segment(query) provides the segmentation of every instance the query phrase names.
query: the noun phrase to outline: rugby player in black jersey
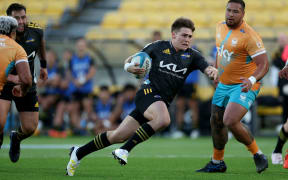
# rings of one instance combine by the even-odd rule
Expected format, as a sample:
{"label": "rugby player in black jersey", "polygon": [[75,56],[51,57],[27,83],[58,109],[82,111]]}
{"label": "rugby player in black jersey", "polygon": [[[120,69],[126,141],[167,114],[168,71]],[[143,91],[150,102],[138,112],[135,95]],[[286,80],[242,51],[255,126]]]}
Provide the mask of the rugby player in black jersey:
{"label": "rugby player in black jersey", "polygon": [[[17,131],[12,131],[10,135],[10,144],[9,157],[12,162],[17,162],[19,158],[20,154],[20,142],[24,139],[32,135],[36,129],[38,124],[39,114],[38,100],[36,88],[36,81],[34,65],[34,60],[37,53],[40,60],[41,69],[40,67],[40,78],[43,82],[48,78],[47,73],[45,55],[45,42],[43,36],[43,31],[37,24],[33,23],[27,23],[26,10],[25,6],[17,3],[13,3],[6,9],[6,15],[14,17],[18,21],[18,25],[16,38],[16,42],[22,46],[28,55],[28,59],[31,72],[33,80],[32,86],[28,92],[24,97],[16,97],[12,95],[12,90],[15,85],[21,83],[15,69],[9,75],[7,79],[8,83],[4,87],[2,92],[0,96],[0,110],[1,114],[0,119],[0,136],[2,140],[3,138],[3,129],[5,125],[7,117],[8,112],[9,112],[12,100],[15,102],[19,115],[21,125]],[[1,145],[4,141],[0,140]]]}
{"label": "rugby player in black jersey", "polygon": [[[168,107],[171,102],[184,83],[185,79],[191,71],[199,69],[209,77],[213,79],[217,79],[218,71],[213,67],[208,65],[203,56],[197,51],[190,48],[193,34],[195,29],[194,24],[190,19],[182,18],[178,18],[172,25],[171,29],[172,41],[157,41],[146,46],[142,51],[147,53],[152,58],[152,66],[148,76],[143,83],[135,98],[136,107],[132,113],[126,117],[116,130],[105,132],[98,135],[91,141],[82,147],[75,146],[71,148],[70,155],[70,160],[66,168],[68,176],[73,176],[76,168],[79,164],[81,159],[90,153],[114,144],[126,141],[124,145],[112,152],[114,158],[118,159],[121,165],[125,165],[127,162],[128,153],[135,146],[151,137],[154,133],[163,129],[170,124],[170,119]],[[131,63],[132,56],[125,60],[125,69],[129,72],[135,74],[143,73],[143,69]]]}

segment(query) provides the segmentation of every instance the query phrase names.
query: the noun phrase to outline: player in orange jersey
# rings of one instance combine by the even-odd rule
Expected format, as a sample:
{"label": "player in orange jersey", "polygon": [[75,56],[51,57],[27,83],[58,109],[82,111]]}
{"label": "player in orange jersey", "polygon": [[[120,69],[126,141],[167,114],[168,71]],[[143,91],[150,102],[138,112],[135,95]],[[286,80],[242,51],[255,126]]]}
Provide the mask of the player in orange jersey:
{"label": "player in orange jersey", "polygon": [[228,139],[228,130],[230,130],[238,141],[245,145],[249,151],[253,154],[257,172],[260,173],[268,167],[268,162],[267,158],[258,147],[254,138],[246,127],[240,122],[251,106],[259,92],[260,88],[260,81],[268,71],[269,67],[267,55],[261,39],[259,36],[243,19],[245,12],[245,4],[243,0],[229,0],[226,7],[225,21],[217,24],[216,29],[216,41],[217,51],[216,64],[219,74],[219,81],[212,102],[212,113],[210,121],[212,130],[212,135],[214,150],[212,160],[203,168],[196,171],[201,172],[225,172],[227,168],[224,162],[224,149]]}
{"label": "player in orange jersey", "polygon": [[[6,83],[8,75],[12,69],[16,67],[16,70],[19,76],[19,84],[13,87],[12,92],[13,96],[21,97],[27,93],[32,84],[32,79],[26,53],[24,49],[20,45],[15,42],[16,34],[16,30],[18,25],[17,20],[11,17],[7,16],[0,16],[0,95],[3,88]],[[3,136],[0,136],[0,149],[3,142]],[[4,122],[0,122],[0,127],[6,123]]]}

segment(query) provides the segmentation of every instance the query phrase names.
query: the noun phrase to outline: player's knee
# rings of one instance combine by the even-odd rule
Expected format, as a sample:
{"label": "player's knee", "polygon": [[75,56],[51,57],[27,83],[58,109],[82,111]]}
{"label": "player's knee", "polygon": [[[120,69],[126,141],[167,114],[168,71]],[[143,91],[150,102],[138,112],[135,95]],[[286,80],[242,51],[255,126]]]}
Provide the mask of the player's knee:
{"label": "player's knee", "polygon": [[171,121],[169,116],[160,116],[158,120],[159,126],[161,129],[168,127],[170,125],[170,121]]}
{"label": "player's knee", "polygon": [[234,118],[232,117],[228,117],[224,118],[223,122],[226,127],[228,127],[228,129],[230,129],[234,127],[236,123],[235,122]]}
{"label": "player's knee", "polygon": [[22,129],[23,133],[28,134],[33,134],[37,128],[37,124],[39,123],[32,123],[28,125],[22,125]]}

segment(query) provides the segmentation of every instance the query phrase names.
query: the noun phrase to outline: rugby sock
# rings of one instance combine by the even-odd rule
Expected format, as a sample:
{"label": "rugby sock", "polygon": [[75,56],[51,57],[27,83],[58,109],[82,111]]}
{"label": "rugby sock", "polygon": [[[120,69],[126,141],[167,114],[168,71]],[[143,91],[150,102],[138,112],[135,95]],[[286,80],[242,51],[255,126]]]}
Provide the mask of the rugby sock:
{"label": "rugby sock", "polygon": [[21,141],[20,142],[25,139],[31,136],[34,132],[30,133],[31,134],[26,134],[23,132],[21,127],[19,127],[17,133],[17,140]]}
{"label": "rugby sock", "polygon": [[224,148],[223,150],[219,150],[215,148],[214,147],[213,153],[212,162],[216,164],[219,164],[221,161],[222,160],[224,159]]}
{"label": "rugby sock", "polygon": [[283,125],[282,127],[279,134],[277,143],[273,153],[282,153],[282,150],[284,145],[287,140],[288,136],[288,133],[286,132],[285,131]]}
{"label": "rugby sock", "polygon": [[3,143],[4,133],[2,133],[4,132],[0,133],[0,150]]}
{"label": "rugby sock", "polygon": [[255,139],[254,139],[251,144],[246,146],[249,152],[250,151],[254,156],[256,153],[260,153],[262,151],[259,151],[258,145],[256,143]]}
{"label": "rugby sock", "polygon": [[85,156],[93,152],[104,148],[111,145],[107,137],[107,133],[105,132],[100,134],[99,134],[91,141],[85,145],[81,147],[77,150],[76,155],[78,159],[79,160],[80,160]]}
{"label": "rugby sock", "polygon": [[155,132],[151,126],[149,124],[145,123],[137,129],[134,135],[121,147],[120,148],[120,149],[124,149],[130,152],[132,148],[133,148],[138,144],[142,142],[143,142],[148,139],[153,135],[155,134]]}

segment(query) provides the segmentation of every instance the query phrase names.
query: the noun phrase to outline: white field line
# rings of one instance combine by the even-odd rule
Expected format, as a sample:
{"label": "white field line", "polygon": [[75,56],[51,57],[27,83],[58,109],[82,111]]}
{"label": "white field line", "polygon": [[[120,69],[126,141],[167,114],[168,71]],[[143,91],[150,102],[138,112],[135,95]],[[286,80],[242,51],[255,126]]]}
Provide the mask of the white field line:
{"label": "white field line", "polygon": [[[62,158],[67,158],[68,156],[68,150],[74,145],[72,144],[22,144],[20,149],[28,149],[43,150],[41,149],[49,150],[53,150],[53,149],[57,150],[62,149],[67,150],[67,155],[62,153],[56,153],[54,150],[51,154],[51,151],[41,155],[42,158],[53,158],[57,157]],[[158,159],[165,158],[201,158],[206,159],[211,157],[211,154],[207,154],[203,155],[195,154],[193,156],[193,152],[192,150],[191,154],[173,154],[173,152],[170,153],[172,154],[155,154],[151,155],[151,154],[136,153],[128,157],[141,158],[160,158]],[[109,153],[102,153],[104,152],[99,153],[95,152],[88,156],[88,158],[103,157],[111,157],[113,156]],[[242,158],[252,157],[247,151],[247,155],[236,155],[226,154],[224,158],[244,157]],[[33,155],[28,155],[23,152],[22,154],[22,158],[34,158],[39,156],[39,154],[38,153]],[[9,149],[10,146],[8,144],[4,144],[1,149]],[[113,148],[114,149],[118,147],[114,146],[111,146],[106,149],[110,149],[112,153]],[[5,157],[8,155],[5,153],[0,153],[0,159],[1,157]]]}

